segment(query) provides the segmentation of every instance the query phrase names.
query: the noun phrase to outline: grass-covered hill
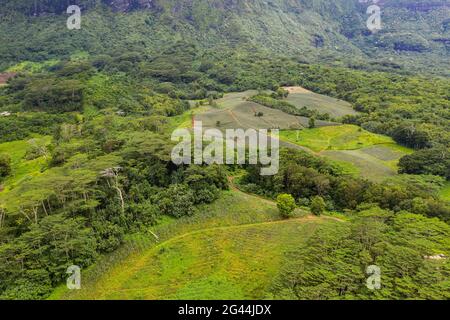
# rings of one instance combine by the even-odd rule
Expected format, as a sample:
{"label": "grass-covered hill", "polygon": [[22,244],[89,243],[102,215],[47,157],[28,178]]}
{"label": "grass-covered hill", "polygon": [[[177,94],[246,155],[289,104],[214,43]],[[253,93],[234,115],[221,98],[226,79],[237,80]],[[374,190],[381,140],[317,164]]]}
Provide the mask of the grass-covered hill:
{"label": "grass-covered hill", "polygon": [[129,0],[117,1],[84,0],[73,1],[83,8],[83,18],[82,29],[76,32],[67,30],[65,21],[68,16],[65,11],[67,5],[66,1],[13,1],[3,0],[0,24],[0,41],[5,44],[0,48],[1,68],[5,67],[18,60],[41,60],[85,50],[94,53],[106,53],[123,46],[144,48],[150,53],[173,41],[183,39],[204,48],[213,48],[217,50],[234,47],[273,52],[285,55],[294,55],[305,61],[324,61],[330,63],[340,60],[355,67],[398,70],[404,67],[429,73],[448,74],[449,18],[449,4],[447,0],[433,1],[406,0],[402,1],[389,0],[379,3],[382,9],[382,30],[373,34],[366,27],[368,4],[362,4],[355,0],[324,1],[282,0],[269,1],[265,0],[250,1],[206,0],[185,1],[171,0],[133,1]]}
{"label": "grass-covered hill", "polygon": [[[427,299],[446,299],[449,294],[447,287],[448,261],[435,261],[418,258],[421,252],[432,250],[439,252],[448,252],[449,226],[435,219],[428,219],[418,215],[403,213],[393,216],[381,209],[367,209],[360,216],[350,219],[342,215],[316,217],[303,210],[298,210],[290,220],[279,217],[275,202],[244,193],[234,187],[227,191],[214,204],[203,206],[195,217],[187,217],[177,221],[166,220],[151,230],[152,235],[143,233],[128,237],[124,246],[120,250],[101,259],[86,272],[81,290],[68,290],[61,284],[48,299],[100,299],[239,299],[400,299],[411,296]],[[372,291],[365,286],[365,264],[369,256],[376,256],[375,262],[385,270],[383,277],[384,290]],[[429,234],[425,242],[416,239]],[[379,246],[386,246],[376,253]],[[407,272],[407,277],[398,275]]]}

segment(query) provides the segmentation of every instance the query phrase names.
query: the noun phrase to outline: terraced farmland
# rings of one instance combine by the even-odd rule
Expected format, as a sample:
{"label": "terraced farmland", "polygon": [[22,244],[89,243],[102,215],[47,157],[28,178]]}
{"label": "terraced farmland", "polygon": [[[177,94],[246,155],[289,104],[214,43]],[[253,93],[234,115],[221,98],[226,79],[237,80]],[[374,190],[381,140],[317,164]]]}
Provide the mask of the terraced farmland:
{"label": "terraced farmland", "polygon": [[301,87],[284,87],[290,93],[286,100],[286,101],[299,108],[305,107],[311,110],[315,110],[321,113],[329,113],[331,117],[336,118],[341,117],[347,115],[357,114],[357,112],[352,108],[351,104],[345,101],[312,92]]}

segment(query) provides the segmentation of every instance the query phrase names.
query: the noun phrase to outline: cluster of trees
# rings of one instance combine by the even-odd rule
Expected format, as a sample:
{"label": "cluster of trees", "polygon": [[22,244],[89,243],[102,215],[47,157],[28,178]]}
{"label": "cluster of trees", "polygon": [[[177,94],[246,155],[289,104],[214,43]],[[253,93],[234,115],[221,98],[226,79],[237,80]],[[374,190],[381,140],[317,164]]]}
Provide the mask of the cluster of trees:
{"label": "cluster of trees", "polygon": [[37,299],[43,298],[51,292],[52,288],[64,279],[67,267],[71,265],[88,266],[101,254],[113,251],[122,243],[125,234],[147,228],[155,224],[163,214],[177,218],[194,214],[197,205],[212,202],[219,196],[221,190],[228,187],[225,169],[218,166],[204,166],[176,167],[170,160],[171,144],[157,135],[145,131],[140,134],[129,132],[128,140],[113,152],[103,151],[102,142],[91,140],[91,131],[83,131],[81,138],[86,139],[86,145],[78,145],[79,136],[66,140],[55,140],[57,147],[73,151],[60,162],[50,162],[52,167],[33,179],[27,180],[1,197],[2,205],[2,224],[0,228],[0,256],[1,272],[0,297],[8,299],[18,298]]}
{"label": "cluster of trees", "polygon": [[[170,116],[178,115],[189,109],[189,103],[152,90],[150,82],[139,83],[137,78],[122,75],[122,71],[109,73],[100,71],[89,61],[74,62],[68,61],[38,73],[20,75],[9,83],[2,93],[5,108],[15,107],[20,112],[0,119],[0,129],[4,132],[3,141],[25,138],[34,133],[53,135],[53,140],[47,151],[51,156],[40,174],[22,181],[12,189],[0,194],[0,299],[44,299],[66,276],[67,267],[71,265],[88,266],[100,255],[118,249],[126,234],[148,228],[156,223],[161,216],[168,215],[177,218],[194,214],[197,205],[213,202],[228,185],[225,169],[218,166],[177,167],[171,161],[170,131],[166,130]],[[62,101],[66,93],[69,100],[78,95],[71,85],[75,81],[81,84],[83,97],[79,102],[83,109],[88,107],[93,113],[82,114]],[[1,156],[1,179],[10,173],[10,160]],[[22,161],[30,160],[43,150],[29,150]],[[31,106],[39,112],[28,112]],[[62,92],[55,90],[60,87]]]}
{"label": "cluster of trees", "polygon": [[422,176],[411,176],[403,181],[401,179],[376,183],[345,175],[339,167],[327,160],[313,156],[304,151],[288,149],[282,149],[280,153],[280,169],[276,175],[265,177],[259,175],[259,169],[256,165],[247,167],[247,174],[243,178],[241,182],[246,189],[259,194],[273,198],[284,193],[291,195],[296,201],[298,205],[310,206],[314,213],[320,214],[324,208],[331,211],[338,211],[353,210],[364,204],[375,204],[383,209],[399,212],[404,210],[432,217],[437,217],[450,223],[450,207],[444,202],[440,200],[434,188],[429,186],[439,182],[428,181]]}
{"label": "cluster of trees", "polygon": [[0,117],[0,142],[4,142],[25,139],[29,137],[33,134],[50,135],[54,132],[55,128],[63,123],[76,123],[74,118],[71,114],[60,115],[44,113],[38,113],[16,114],[6,117]]}
{"label": "cluster of trees", "polygon": [[399,160],[399,173],[416,174],[427,174],[436,175],[444,177],[448,180],[450,180],[450,153],[448,148],[442,147],[438,147],[420,150],[410,155],[405,156]]}
{"label": "cluster of trees", "polygon": [[326,121],[330,119],[330,114],[326,113],[321,113],[316,110],[309,109],[305,106],[301,108],[298,108],[286,101],[277,99],[270,95],[261,93],[254,96],[249,99],[249,100],[271,108],[280,110],[289,114],[322,120]]}

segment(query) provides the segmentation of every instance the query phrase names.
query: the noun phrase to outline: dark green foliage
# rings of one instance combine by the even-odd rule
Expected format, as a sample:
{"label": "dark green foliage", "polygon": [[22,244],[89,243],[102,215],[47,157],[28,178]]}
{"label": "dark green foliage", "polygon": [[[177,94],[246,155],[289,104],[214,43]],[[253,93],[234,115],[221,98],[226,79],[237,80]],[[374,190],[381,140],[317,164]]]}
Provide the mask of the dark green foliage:
{"label": "dark green foliage", "polygon": [[[95,55],[118,51],[114,56],[119,56],[125,52],[143,48],[153,53],[160,53],[162,47],[181,38],[202,48],[213,48],[215,52],[221,52],[224,48],[258,50],[262,48],[272,53],[300,56],[302,60],[335,63],[340,60],[359,68],[393,70],[404,68],[444,74],[449,72],[445,68],[448,58],[447,45],[437,39],[446,39],[447,16],[441,12],[445,9],[445,1],[421,10],[416,10],[416,0],[408,0],[404,2],[388,1],[382,4],[383,16],[383,32],[372,34],[366,27],[366,5],[345,0],[327,1],[319,0],[314,2],[279,0],[270,1],[256,0],[249,4],[219,0],[185,2],[177,0],[163,1],[143,1],[77,0],[70,4],[80,4],[83,14],[83,27],[75,32],[65,27],[67,3],[63,1],[17,1],[9,0],[3,2],[1,31],[0,70],[20,60],[42,61],[52,58],[67,57],[82,50]],[[174,78],[172,63],[157,63],[157,68],[149,67],[149,74],[166,78]],[[235,69],[226,64],[215,72],[215,77],[221,82],[231,84],[235,78]],[[117,70],[129,70],[130,64],[125,60],[117,63]],[[196,78],[195,74],[183,71],[174,77]],[[213,70],[207,62],[202,65],[202,70]],[[117,11],[127,14],[113,14]],[[109,32],[114,27],[115,33]],[[390,61],[391,56],[396,62]]]}
{"label": "dark green foliage", "polygon": [[57,126],[65,122],[72,122],[75,120],[69,115],[58,115],[38,112],[40,113],[32,113],[13,115],[6,117],[0,117],[0,142],[19,140],[28,138],[32,134],[52,135]]}
{"label": "dark green foliage", "polygon": [[1,153],[0,156],[0,181],[4,179],[6,177],[10,175],[11,171],[11,159],[9,155]]}
{"label": "dark green foliage", "polygon": [[92,230],[84,227],[84,219],[80,217],[76,218],[69,218],[61,214],[44,217],[38,224],[31,225],[28,231],[10,243],[0,246],[0,255],[2,280],[0,287],[3,292],[1,297],[8,299],[35,299],[44,298],[53,285],[64,279],[68,267],[72,265],[86,266],[93,262],[96,255],[96,242]]}
{"label": "dark green foliage", "polygon": [[392,130],[391,134],[395,141],[403,145],[416,149],[421,149],[429,147],[432,145],[431,141],[432,139],[429,132],[422,130],[414,125],[408,124],[401,124]]}
{"label": "dark green foliage", "polygon": [[73,80],[60,81],[56,82],[51,80],[43,79],[45,80],[36,80],[32,82],[25,88],[24,95],[24,105],[27,110],[32,110],[52,112],[58,112],[81,111],[82,107],[82,90],[80,82]]}
{"label": "dark green foliage", "polygon": [[194,193],[194,200],[195,204],[210,203],[217,199],[219,195],[219,191],[222,190],[227,189],[228,183],[225,171],[222,167],[216,165],[203,167],[195,166],[189,166],[184,172],[184,181]]}
{"label": "dark green foliage", "polygon": [[310,207],[311,211],[314,215],[320,216],[325,210],[326,209],[326,205],[324,200],[323,198],[319,196],[316,196],[312,198]]}
{"label": "dark green foliage", "polygon": [[185,216],[189,216],[194,214],[194,201],[195,203],[194,193],[190,190],[188,186],[179,184],[172,185],[166,190],[159,195],[158,204],[161,211],[164,214],[179,218]]}

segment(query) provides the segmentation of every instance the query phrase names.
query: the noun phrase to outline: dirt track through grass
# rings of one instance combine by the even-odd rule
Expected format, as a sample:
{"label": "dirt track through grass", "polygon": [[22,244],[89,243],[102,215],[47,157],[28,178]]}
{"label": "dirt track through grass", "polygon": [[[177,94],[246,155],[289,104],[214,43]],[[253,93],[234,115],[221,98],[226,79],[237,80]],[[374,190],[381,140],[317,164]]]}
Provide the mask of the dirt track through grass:
{"label": "dirt track through grass", "polygon": [[[231,190],[214,204],[204,209],[207,211],[221,211],[203,219],[197,220],[198,225],[180,222],[181,229],[178,233],[176,226],[169,236],[163,236],[163,242],[150,244],[147,249],[133,253],[114,262],[108,270],[98,276],[87,277],[82,289],[76,292],[66,290],[62,287],[57,290],[51,298],[56,299],[223,299],[231,298],[238,299],[260,299],[264,298],[271,279],[275,275],[284,252],[293,246],[300,245],[314,230],[318,224],[342,222],[335,217],[317,217],[309,215],[283,221],[278,215],[275,202],[267,199],[241,192],[229,178]],[[95,267],[89,271],[95,274]]]}

